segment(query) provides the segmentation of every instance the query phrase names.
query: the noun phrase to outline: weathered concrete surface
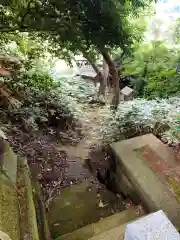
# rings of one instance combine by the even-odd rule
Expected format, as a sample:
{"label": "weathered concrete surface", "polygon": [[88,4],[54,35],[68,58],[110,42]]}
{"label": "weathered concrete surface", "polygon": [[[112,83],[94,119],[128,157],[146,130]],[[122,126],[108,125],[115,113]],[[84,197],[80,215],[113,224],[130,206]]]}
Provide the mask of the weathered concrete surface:
{"label": "weathered concrete surface", "polygon": [[39,240],[39,236],[38,232],[36,216],[35,207],[33,199],[32,187],[31,183],[30,174],[28,166],[26,159],[20,158],[18,158],[18,188],[21,194],[19,197],[20,210],[21,210],[20,220],[21,238],[24,239],[28,239]]}
{"label": "weathered concrete surface", "polygon": [[7,141],[1,138],[0,139],[0,168],[1,166],[0,173],[0,230],[5,233],[11,238],[14,240],[19,240],[20,238],[19,223],[19,219],[20,217],[19,212],[20,212],[16,187],[16,183],[17,161],[17,156],[14,154]]}
{"label": "weathered concrete surface", "polygon": [[123,224],[123,225],[117,227],[104,232],[95,236],[91,238],[88,239],[90,240],[124,240],[124,237],[126,229],[127,224]]}
{"label": "weathered concrete surface", "polygon": [[47,215],[43,199],[41,191],[41,187],[39,183],[38,184],[36,176],[32,171],[31,173],[31,177],[32,175],[31,181],[33,189],[33,193],[35,206],[36,211],[37,223],[39,235],[39,239],[46,240],[52,240],[49,228],[49,225],[47,219]]}
{"label": "weathered concrete surface", "polygon": [[60,194],[52,203],[49,209],[48,218],[49,220],[51,233],[53,238],[56,238],[62,235],[72,232],[76,230],[92,223],[98,222],[102,218],[104,218],[112,214],[117,211],[121,211],[124,207],[123,203],[119,199],[119,198],[109,191],[103,187],[97,185],[92,183],[90,179],[80,184],[74,185],[68,188],[62,189]]}
{"label": "weathered concrete surface", "polygon": [[19,211],[19,205],[17,196],[17,192],[11,181],[8,178],[5,180],[2,172],[0,172],[0,230],[7,234],[10,238],[14,240],[18,240],[20,239],[19,222],[20,218]]}
{"label": "weathered concrete surface", "polygon": [[148,215],[128,224],[126,230],[125,235],[125,239],[123,240],[130,240],[135,239],[140,240],[155,239],[162,240],[169,239],[180,240],[180,235],[178,232],[169,220],[162,210],[161,210],[154,213]]}
{"label": "weathered concrete surface", "polygon": [[135,150],[143,147],[148,145],[166,162],[170,165],[173,166],[177,164],[175,159],[172,155],[170,151],[164,145],[164,144],[151,134],[148,134],[143,136],[130,139],[119,142],[114,143],[110,146],[116,154],[117,157],[116,161],[117,168],[121,169],[125,174],[130,182],[137,192],[148,211],[153,212],[162,209],[167,215],[170,220],[174,225],[178,229],[180,229],[180,223],[179,219],[180,213],[180,205],[175,197],[166,184],[151,170],[146,161],[139,156]]}
{"label": "weathered concrete surface", "polygon": [[136,219],[137,217],[137,209],[134,207],[133,207],[129,209],[115,214],[105,218],[101,220],[96,223],[91,224],[77,230],[71,233],[59,237],[55,240],[81,240],[88,239],[99,234],[104,232],[121,225]]}
{"label": "weathered concrete surface", "polygon": [[80,70],[81,76],[84,78],[88,78],[93,80],[93,78],[94,80],[97,74],[96,73],[92,67],[90,67],[84,66],[86,67],[81,67]]}
{"label": "weathered concrete surface", "polygon": [[0,139],[0,162],[1,170],[2,168],[13,182],[14,183],[16,183],[17,167],[17,158],[16,154],[15,154],[7,141],[1,138]]}

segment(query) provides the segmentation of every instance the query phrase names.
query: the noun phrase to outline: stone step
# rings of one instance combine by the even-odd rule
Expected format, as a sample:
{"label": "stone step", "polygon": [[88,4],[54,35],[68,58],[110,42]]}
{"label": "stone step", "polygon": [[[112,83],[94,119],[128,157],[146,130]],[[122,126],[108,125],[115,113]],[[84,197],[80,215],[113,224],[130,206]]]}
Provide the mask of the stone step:
{"label": "stone step", "polygon": [[180,179],[178,170],[179,168],[178,164],[175,158],[169,148],[168,148],[159,140],[152,134],[148,134],[142,136],[118,142],[111,144],[111,147],[114,152],[116,156],[116,174],[120,175],[121,173],[125,175],[132,186],[135,190],[148,212],[154,212],[158,210],[163,210],[167,215],[170,220],[177,229],[180,230],[180,223],[179,219],[180,213],[180,203],[179,205],[180,198],[179,183]]}
{"label": "stone step", "polygon": [[[0,138],[0,161],[1,169],[6,172],[6,173],[12,181],[14,183],[16,183],[17,169],[17,156],[13,151],[8,142],[4,139]],[[5,175],[4,177],[6,178]]]}
{"label": "stone step", "polygon": [[91,240],[124,240],[124,237],[126,229],[127,224],[122,224],[124,225],[121,225],[117,227],[104,232],[95,236],[91,238],[88,239]]}
{"label": "stone step", "polygon": [[121,211],[125,209],[125,207],[122,202],[118,197],[108,190],[103,186],[95,184],[89,180],[87,180],[80,184],[73,185],[70,187],[61,190],[61,192],[59,196],[55,198],[49,208],[48,218],[50,225],[50,230],[53,238],[56,238],[60,236],[74,231],[87,225],[97,222],[101,219],[109,216],[113,214],[118,211]]}
{"label": "stone step", "polygon": [[0,160],[1,164],[0,175],[0,229],[3,233],[8,235],[11,239],[15,240],[19,240],[20,238],[19,224],[20,212],[20,208],[18,200],[18,191],[16,187],[16,183],[17,161],[17,157],[13,152],[8,143],[6,140],[0,138]]}
{"label": "stone step", "polygon": [[52,239],[51,236],[47,219],[47,216],[45,207],[41,191],[41,187],[39,183],[36,178],[36,173],[35,175],[32,171],[31,173],[32,177],[31,179],[33,190],[34,201],[35,205],[37,220],[38,229],[39,235],[39,239],[46,240],[50,240]]}
{"label": "stone step", "polygon": [[20,217],[20,225],[21,239],[28,239],[39,240],[39,235],[37,225],[36,213],[35,208],[33,197],[33,194],[31,182],[31,178],[29,168],[26,160],[27,159],[18,157],[18,173],[17,184],[19,193],[19,197]]}
{"label": "stone step", "polygon": [[96,223],[91,224],[77,230],[71,233],[56,238],[56,240],[83,240],[88,239],[94,236],[119,226],[136,219],[138,217],[137,215],[137,211],[136,207],[133,207],[128,209],[110,216],[103,219],[102,219]]}

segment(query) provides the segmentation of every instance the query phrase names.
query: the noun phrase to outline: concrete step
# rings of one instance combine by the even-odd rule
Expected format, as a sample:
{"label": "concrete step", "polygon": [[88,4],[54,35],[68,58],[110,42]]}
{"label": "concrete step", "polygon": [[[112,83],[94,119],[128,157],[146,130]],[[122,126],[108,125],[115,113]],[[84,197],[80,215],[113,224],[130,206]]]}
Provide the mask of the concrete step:
{"label": "concrete step", "polygon": [[32,188],[29,168],[27,162],[27,160],[23,158],[18,158],[18,174],[17,183],[19,194],[20,217],[20,225],[21,239],[28,239],[39,240],[39,235],[37,225],[36,213],[35,208],[33,197],[33,193]]}
{"label": "concrete step", "polygon": [[33,193],[35,206],[36,211],[37,221],[39,235],[39,239],[46,240],[50,240],[52,239],[51,236],[47,219],[47,216],[45,207],[41,191],[41,187],[39,183],[37,181],[35,174],[31,173],[32,176],[31,181],[33,189]]}
{"label": "concrete step", "polygon": [[124,240],[124,237],[126,229],[127,224],[122,224],[124,225],[121,225],[117,227],[104,232],[95,236],[91,238],[88,239],[91,240]]}
{"label": "concrete step", "polygon": [[180,203],[179,205],[180,197],[180,192],[179,181],[180,183],[179,171],[180,167],[172,153],[165,145],[152,134],[149,134],[118,142],[111,144],[111,147],[116,156],[116,167],[117,169],[116,174],[119,175],[121,173],[125,175],[132,186],[135,190],[141,200],[141,201],[146,208],[147,212],[154,212],[158,210],[163,210],[167,215],[170,220],[177,229],[180,230],[180,223],[179,219],[180,213]]}
{"label": "concrete step", "polygon": [[[5,232],[2,234],[7,234],[11,239],[15,240],[19,240],[20,238],[19,223],[20,213],[20,209],[18,199],[18,191],[16,187],[16,183],[17,161],[17,157],[13,152],[8,143],[6,140],[0,138],[0,161],[1,165],[0,174],[0,231]],[[3,236],[0,235],[1,238],[4,239]]]}
{"label": "concrete step", "polygon": [[48,218],[50,225],[50,230],[53,238],[56,238],[60,236],[74,231],[87,225],[97,222],[101,219],[109,216],[113,214],[118,211],[121,211],[125,209],[125,207],[120,199],[115,195],[111,192],[107,190],[104,186],[95,184],[89,180],[87,180],[80,184],[77,184],[67,188],[61,190],[60,194],[52,203],[49,208]]}
{"label": "concrete step", "polygon": [[133,207],[118,213],[102,219],[96,223],[91,224],[77,230],[71,233],[56,238],[56,240],[83,240],[88,239],[92,237],[100,234],[104,232],[131,221],[136,219],[138,217],[137,214],[137,209],[134,207]]}
{"label": "concrete step", "polygon": [[[0,161],[1,169],[6,172],[6,173],[12,181],[14,183],[16,183],[17,169],[17,156],[13,151],[8,142],[4,139],[0,138]],[[5,175],[4,177],[6,178]]]}
{"label": "concrete step", "polygon": [[[0,239],[9,239],[18,240],[22,239],[35,240],[39,240],[39,235],[37,225],[36,214],[33,196],[33,192],[31,182],[31,176],[28,165],[26,159],[18,157],[13,151],[8,142],[4,139],[0,137],[0,195]],[[43,237],[41,239],[47,240],[51,239]],[[42,222],[44,218],[41,218],[40,222]]]}

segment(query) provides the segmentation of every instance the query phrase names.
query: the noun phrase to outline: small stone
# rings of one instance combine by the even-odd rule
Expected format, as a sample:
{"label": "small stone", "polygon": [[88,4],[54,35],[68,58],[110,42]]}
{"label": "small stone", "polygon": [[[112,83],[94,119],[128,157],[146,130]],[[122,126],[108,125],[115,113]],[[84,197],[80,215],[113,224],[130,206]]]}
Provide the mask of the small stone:
{"label": "small stone", "polygon": [[60,225],[60,223],[55,223],[54,225],[55,227]]}

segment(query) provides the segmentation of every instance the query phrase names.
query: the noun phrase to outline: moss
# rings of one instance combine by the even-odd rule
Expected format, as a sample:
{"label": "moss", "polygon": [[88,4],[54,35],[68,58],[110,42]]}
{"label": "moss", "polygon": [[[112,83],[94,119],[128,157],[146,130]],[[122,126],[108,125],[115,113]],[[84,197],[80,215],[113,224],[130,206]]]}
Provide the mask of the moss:
{"label": "moss", "polygon": [[[104,218],[112,214],[112,212],[124,210],[124,204],[120,201],[118,197],[111,192],[104,188],[97,188],[97,185],[94,184],[87,180],[82,183],[74,185],[70,187],[61,190],[61,194],[53,200],[49,209],[48,218],[50,224],[50,228],[53,239],[54,238],[76,230],[77,229],[98,221],[102,218]],[[103,208],[100,203],[104,204]]]}
{"label": "moss", "polygon": [[28,166],[26,162],[26,160],[18,158],[18,187],[21,194],[20,199],[19,197],[21,208],[21,235],[22,239],[28,238],[27,239],[39,240],[37,225],[35,208],[33,199],[31,181],[30,179]]}
{"label": "moss", "polygon": [[1,179],[0,182],[0,230],[1,230],[7,234],[8,234],[11,239],[15,240],[19,240],[20,235],[19,226],[19,207],[18,202],[17,193],[15,189],[11,183],[7,180],[7,181]]}
{"label": "moss", "polygon": [[46,215],[46,212],[43,200],[41,193],[41,188],[39,184],[36,179],[36,177],[32,175],[32,180],[33,192],[34,201],[37,215],[37,222],[39,234],[39,238],[42,240],[47,240],[51,239],[50,232]]}
{"label": "moss", "polygon": [[137,214],[137,209],[132,207],[132,208],[129,209],[112,215],[101,220],[97,222],[86,226],[75,231],[71,233],[65,234],[67,235],[60,236],[54,240],[80,240],[89,239],[92,237],[109,230],[136,219],[138,217]]}
{"label": "moss", "polygon": [[170,179],[169,177],[168,182],[171,186],[174,192],[175,196],[179,203],[180,201],[180,185],[175,179],[171,178]]}
{"label": "moss", "polygon": [[[17,157],[11,148],[9,144],[6,140],[0,140],[0,145],[2,145],[2,149],[3,153],[1,157],[0,155],[1,164],[1,168],[5,171],[6,171],[8,175],[14,183],[16,183],[17,167]],[[4,177],[3,175],[2,178]]]}

